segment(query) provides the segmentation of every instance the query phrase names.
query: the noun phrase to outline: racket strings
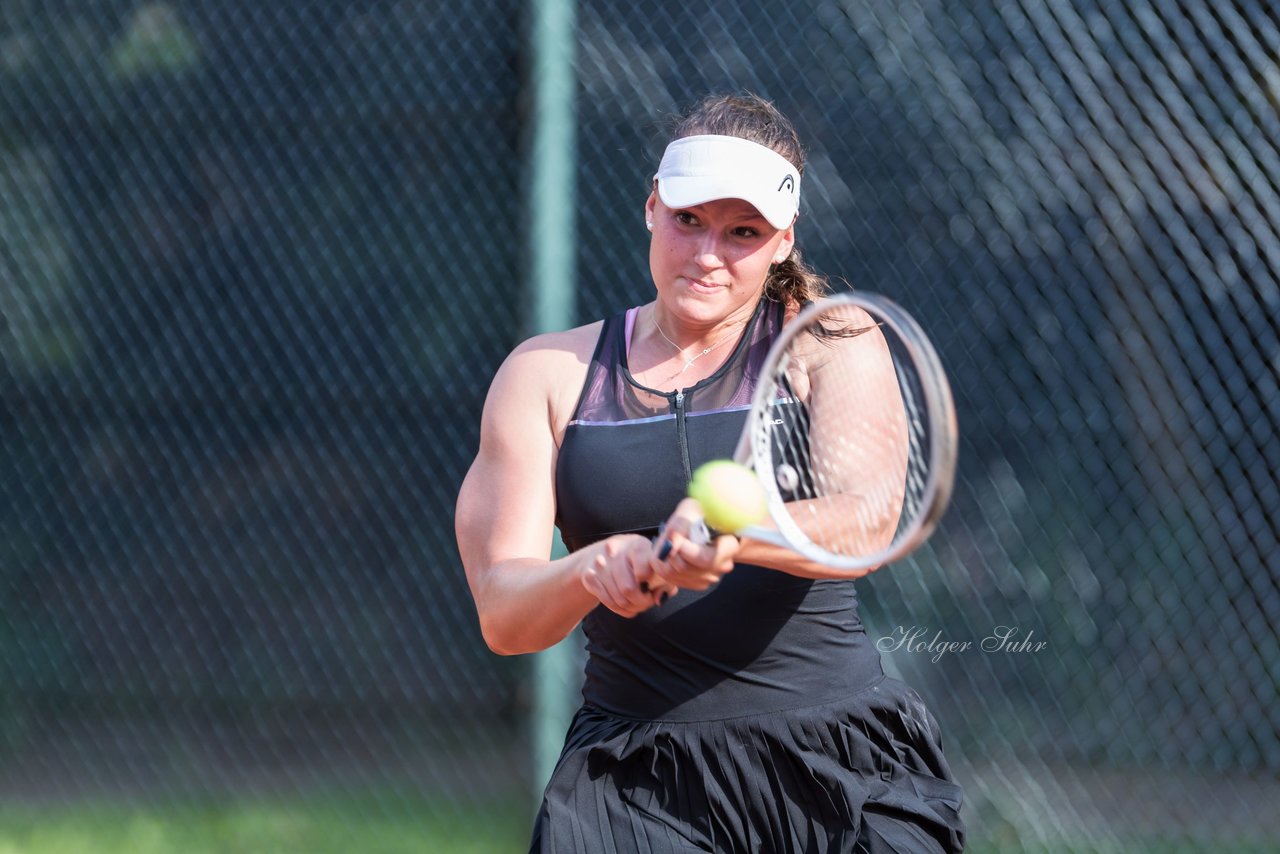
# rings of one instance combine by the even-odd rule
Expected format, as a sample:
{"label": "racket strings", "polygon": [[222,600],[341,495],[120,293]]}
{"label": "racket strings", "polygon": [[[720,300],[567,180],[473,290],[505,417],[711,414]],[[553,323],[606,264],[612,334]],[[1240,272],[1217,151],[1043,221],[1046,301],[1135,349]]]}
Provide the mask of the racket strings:
{"label": "racket strings", "polygon": [[903,358],[901,342],[895,341],[891,330],[880,327],[877,335],[864,337],[865,321],[849,334],[832,333],[840,324],[824,317],[820,333],[795,336],[795,354],[778,360],[774,372],[764,379],[772,385],[774,405],[758,420],[756,448],[768,457],[755,461],[782,512],[774,514],[785,535],[806,541],[827,553],[859,559],[880,553],[911,532],[923,508],[930,479],[928,431],[923,392],[912,362]]}
{"label": "racket strings", "polygon": [[927,421],[922,404],[923,392],[912,385],[914,374],[904,369],[902,362],[895,362],[907,420],[909,449],[903,517],[908,520],[917,518],[928,487],[929,475],[928,455],[929,445],[926,428]]}

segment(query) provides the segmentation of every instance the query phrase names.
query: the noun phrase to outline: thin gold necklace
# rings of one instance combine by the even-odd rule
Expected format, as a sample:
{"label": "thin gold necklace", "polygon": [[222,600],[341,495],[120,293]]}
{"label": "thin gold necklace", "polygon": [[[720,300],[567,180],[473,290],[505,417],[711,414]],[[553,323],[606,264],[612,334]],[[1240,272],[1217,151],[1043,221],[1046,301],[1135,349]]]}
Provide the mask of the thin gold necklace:
{"label": "thin gold necklace", "polygon": [[[714,343],[692,357],[685,360],[683,367],[675,376],[678,376],[688,370],[694,362],[708,354],[719,346],[728,336],[728,331],[725,331]],[[684,359],[682,348],[666,335],[657,320],[655,311],[654,318],[655,327],[661,336],[676,349],[678,355]]]}

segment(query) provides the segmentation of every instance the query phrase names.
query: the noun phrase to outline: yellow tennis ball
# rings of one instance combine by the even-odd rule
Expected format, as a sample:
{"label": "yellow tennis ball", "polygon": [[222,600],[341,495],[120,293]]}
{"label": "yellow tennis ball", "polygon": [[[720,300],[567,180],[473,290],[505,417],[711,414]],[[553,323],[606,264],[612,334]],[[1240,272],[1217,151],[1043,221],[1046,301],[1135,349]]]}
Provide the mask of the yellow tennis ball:
{"label": "yellow tennis ball", "polygon": [[768,512],[763,488],[753,472],[746,467],[730,460],[716,460],[704,464],[694,471],[687,493],[701,505],[707,524],[716,531],[732,533],[763,520]]}

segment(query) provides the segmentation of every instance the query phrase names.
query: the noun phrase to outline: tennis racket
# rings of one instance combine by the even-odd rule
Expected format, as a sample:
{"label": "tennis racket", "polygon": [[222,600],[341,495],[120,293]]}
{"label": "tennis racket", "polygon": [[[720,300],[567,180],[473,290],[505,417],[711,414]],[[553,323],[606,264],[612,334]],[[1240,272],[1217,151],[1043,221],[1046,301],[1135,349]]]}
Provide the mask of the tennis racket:
{"label": "tennis racket", "polygon": [[946,509],[954,482],[958,437],[953,398],[941,362],[923,330],[905,310],[880,295],[847,292],[808,304],[785,326],[765,359],[747,420],[734,459],[753,470],[765,492],[769,519],[731,533],[788,548],[812,561],[845,571],[869,570],[904,557],[929,537]]}

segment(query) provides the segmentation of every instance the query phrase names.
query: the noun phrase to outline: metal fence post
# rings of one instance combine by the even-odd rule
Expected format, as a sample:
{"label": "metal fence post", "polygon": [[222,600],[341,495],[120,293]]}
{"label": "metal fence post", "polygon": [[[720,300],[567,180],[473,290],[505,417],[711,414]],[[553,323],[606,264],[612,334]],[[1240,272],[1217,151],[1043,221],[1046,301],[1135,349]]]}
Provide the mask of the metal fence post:
{"label": "metal fence post", "polygon": [[[529,176],[527,186],[530,327],[533,332],[560,330],[572,324],[574,312],[576,232],[576,135],[575,10],[573,0],[535,0],[530,4]],[[572,709],[572,677],[575,659],[572,637],[535,656],[532,733],[535,798],[539,797],[558,756]],[[553,557],[565,554],[558,539]]]}

